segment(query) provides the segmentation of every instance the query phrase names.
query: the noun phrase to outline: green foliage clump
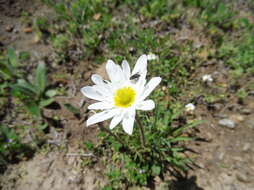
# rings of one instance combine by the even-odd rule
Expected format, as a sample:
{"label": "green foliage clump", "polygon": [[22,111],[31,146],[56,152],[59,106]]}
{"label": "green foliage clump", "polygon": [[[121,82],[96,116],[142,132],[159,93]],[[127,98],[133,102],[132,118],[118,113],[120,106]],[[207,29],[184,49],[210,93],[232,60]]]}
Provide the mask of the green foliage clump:
{"label": "green foliage clump", "polygon": [[27,52],[22,52],[19,57],[15,52],[14,49],[8,49],[6,56],[3,56],[0,62],[1,69],[0,70],[0,78],[1,82],[0,89],[0,97],[8,97],[12,96],[18,98],[22,102],[23,102],[28,111],[34,116],[37,117],[41,116],[42,108],[49,105],[54,101],[53,96],[56,96],[57,91],[53,89],[48,89],[47,79],[46,72],[46,66],[42,63],[38,64],[35,74],[33,83],[29,81],[22,70],[19,61],[24,61],[28,59],[29,55]]}
{"label": "green foliage clump", "polygon": [[33,150],[26,144],[21,143],[20,139],[13,129],[10,128],[5,126],[0,126],[0,173],[4,171],[6,168],[6,164],[9,163],[14,163],[23,158],[24,157],[28,157],[32,155],[33,154]]}
{"label": "green foliage clump", "polygon": [[33,116],[37,117],[41,116],[42,112],[42,108],[47,106],[54,102],[53,95],[54,97],[56,95],[56,91],[52,89],[47,89],[47,84],[46,69],[45,64],[41,63],[42,64],[38,64],[36,71],[34,82],[29,82],[28,80],[22,79],[18,79],[16,83],[11,85],[12,93],[12,95],[22,101],[27,109]]}
{"label": "green foliage clump", "polygon": [[[136,118],[136,124],[134,128],[134,132],[131,136],[125,135],[120,126],[110,133],[108,133],[107,129],[103,128],[99,135],[101,142],[98,146],[93,146],[89,143],[86,144],[87,149],[93,147],[95,154],[106,156],[110,159],[104,164],[108,165],[106,174],[109,179],[109,185],[106,187],[110,187],[113,189],[121,189],[125,187],[138,186],[144,186],[152,183],[155,176],[163,177],[165,175],[170,172],[175,172],[186,171],[191,161],[184,154],[185,149],[183,142],[191,140],[193,139],[183,134],[186,129],[194,127],[200,123],[199,121],[195,121],[188,123],[179,124],[179,126],[173,126],[173,122],[179,117],[182,111],[180,106],[178,105],[167,108],[166,104],[160,103],[156,108],[155,113],[143,114]],[[140,129],[141,125],[144,127],[144,145],[142,142],[142,133]]]}
{"label": "green foliage clump", "polygon": [[254,64],[254,38],[251,31],[250,32],[246,32],[241,38],[235,41],[227,42],[225,41],[220,48],[219,51],[221,58],[225,60],[225,63],[232,67],[234,69],[243,72],[249,70],[253,72],[254,67],[253,62]]}

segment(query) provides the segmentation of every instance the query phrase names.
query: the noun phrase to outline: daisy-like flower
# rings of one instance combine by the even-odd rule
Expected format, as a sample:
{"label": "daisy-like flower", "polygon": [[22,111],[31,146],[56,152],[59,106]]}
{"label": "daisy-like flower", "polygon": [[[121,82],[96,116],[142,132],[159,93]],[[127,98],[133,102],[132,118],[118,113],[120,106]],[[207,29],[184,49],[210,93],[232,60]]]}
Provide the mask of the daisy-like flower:
{"label": "daisy-like flower", "polygon": [[202,76],[202,81],[205,82],[213,82],[213,79],[211,75],[207,74]]}
{"label": "daisy-like flower", "polygon": [[106,70],[109,77],[110,81],[103,80],[101,76],[96,74],[92,75],[91,79],[95,85],[83,87],[81,91],[85,96],[92,99],[99,101],[88,106],[88,109],[93,110],[102,110],[104,111],[95,114],[88,119],[86,124],[88,126],[113,118],[110,123],[109,129],[112,129],[121,123],[125,132],[131,135],[133,131],[134,122],[135,120],[136,110],[145,110],[143,111],[152,110],[155,106],[154,101],[149,99],[145,100],[160,82],[162,78],[158,77],[153,78],[146,84],[147,64],[147,55],[142,55],[138,60],[132,72],[131,73],[130,67],[127,61],[125,59],[122,63],[121,66],[116,64],[111,60],[108,60],[106,66]]}
{"label": "daisy-like flower", "polygon": [[158,56],[152,53],[150,53],[147,55],[147,59],[150,60],[154,60],[158,59]]}
{"label": "daisy-like flower", "polygon": [[185,104],[185,111],[188,112],[193,112],[195,109],[196,108],[194,104],[190,103],[189,102],[186,106]]}

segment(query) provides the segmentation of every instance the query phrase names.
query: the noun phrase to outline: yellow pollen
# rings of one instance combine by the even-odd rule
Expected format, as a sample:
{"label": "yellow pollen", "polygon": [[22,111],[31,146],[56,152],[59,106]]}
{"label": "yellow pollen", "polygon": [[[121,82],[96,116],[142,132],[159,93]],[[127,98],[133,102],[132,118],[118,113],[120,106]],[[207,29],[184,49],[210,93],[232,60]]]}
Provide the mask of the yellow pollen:
{"label": "yellow pollen", "polygon": [[132,89],[134,88],[128,87],[124,87],[119,89],[115,92],[114,99],[115,106],[126,108],[131,106],[134,102],[136,94],[136,92]]}

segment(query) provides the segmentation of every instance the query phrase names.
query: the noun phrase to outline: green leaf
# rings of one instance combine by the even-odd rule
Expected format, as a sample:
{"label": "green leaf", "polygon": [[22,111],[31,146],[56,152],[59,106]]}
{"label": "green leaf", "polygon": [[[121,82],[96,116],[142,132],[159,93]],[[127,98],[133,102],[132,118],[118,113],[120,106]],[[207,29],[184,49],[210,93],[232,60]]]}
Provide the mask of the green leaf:
{"label": "green leaf", "polygon": [[53,98],[48,98],[50,99],[42,100],[40,101],[39,106],[41,108],[45,107],[49,105],[55,101]]}
{"label": "green leaf", "polygon": [[171,139],[170,142],[174,142],[185,141],[191,140],[194,138],[186,137],[178,137]]}
{"label": "green leaf", "polygon": [[46,123],[42,124],[41,124],[36,127],[40,130],[43,130],[47,128],[48,126],[48,124]]}
{"label": "green leaf", "polygon": [[44,63],[39,63],[41,64],[38,64],[36,71],[36,73],[35,84],[38,89],[40,94],[42,94],[44,91],[46,87],[47,83],[46,71],[46,67]]}
{"label": "green leaf", "polygon": [[64,106],[66,109],[74,114],[80,114],[80,111],[76,108],[70,104],[64,104]]}
{"label": "green leaf", "polygon": [[173,136],[177,136],[181,134],[184,130],[195,127],[198,125],[199,125],[205,121],[203,120],[198,120],[191,122],[192,123],[185,125],[187,126],[181,127],[177,129],[173,132]]}
{"label": "green leaf", "polygon": [[86,142],[84,142],[85,147],[89,150],[91,151],[92,149],[93,151],[94,145],[92,142],[88,141]]}
{"label": "green leaf", "polygon": [[16,71],[14,67],[5,60],[1,59],[3,60],[0,60],[0,76],[2,75],[3,78],[8,80],[12,78],[14,76],[15,76]]}
{"label": "green leaf", "polygon": [[15,96],[23,96],[21,95],[29,96],[31,98],[35,98],[36,94],[37,96],[37,91],[35,87],[34,86],[23,79],[19,79],[17,83],[13,85],[11,85],[11,87],[14,93],[12,94]]}
{"label": "green leaf", "polygon": [[158,176],[159,175],[161,171],[161,167],[159,166],[153,165],[152,168],[152,175],[154,176]]}
{"label": "green leaf", "polygon": [[14,49],[13,48],[9,48],[7,51],[8,59],[10,63],[13,67],[17,67],[18,61],[17,56]]}
{"label": "green leaf", "polygon": [[23,51],[21,53],[20,51],[19,58],[20,62],[23,62],[29,60],[30,56],[29,52]]}
{"label": "green leaf", "polygon": [[38,117],[40,116],[40,107],[34,102],[28,102],[30,103],[26,103],[25,105],[28,110],[33,116]]}
{"label": "green leaf", "polygon": [[2,75],[3,78],[7,80],[11,79],[12,75],[11,69],[7,68],[9,67],[3,63],[0,63],[0,77]]}
{"label": "green leaf", "polygon": [[53,97],[57,95],[58,91],[53,89],[46,91],[45,95],[46,93],[46,96],[51,97]]}

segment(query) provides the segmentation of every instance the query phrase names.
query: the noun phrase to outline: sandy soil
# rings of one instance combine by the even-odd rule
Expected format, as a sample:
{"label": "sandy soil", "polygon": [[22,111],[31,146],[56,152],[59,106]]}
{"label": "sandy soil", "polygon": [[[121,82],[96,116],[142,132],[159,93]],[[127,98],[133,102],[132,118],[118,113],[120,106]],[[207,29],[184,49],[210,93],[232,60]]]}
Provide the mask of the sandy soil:
{"label": "sandy soil", "polygon": [[[187,103],[191,101],[195,103],[197,109],[191,114],[186,114],[186,119],[192,119],[196,118],[206,120],[202,125],[190,132],[198,138],[187,146],[193,151],[188,155],[198,164],[189,171],[188,175],[178,179],[174,179],[173,189],[182,190],[254,190],[254,93],[248,90],[248,96],[244,101],[240,101],[236,94],[236,90],[254,82],[253,76],[245,76],[235,83],[230,76],[228,69],[219,63],[201,66],[193,75],[193,85],[188,91],[190,95],[182,97],[183,101]],[[0,175],[0,190],[46,190],[50,189],[55,190],[94,190],[98,189],[106,183],[106,179],[103,175],[104,166],[99,158],[94,157],[94,166],[90,167],[84,167],[84,161],[87,156],[87,152],[82,152],[82,146],[81,142],[88,140],[96,142],[96,135],[98,131],[97,127],[89,128],[84,128],[84,119],[89,114],[85,108],[89,101],[83,98],[79,91],[80,87],[84,86],[88,81],[93,66],[89,63],[80,62],[73,66],[72,73],[82,73],[77,76],[67,75],[68,80],[64,81],[66,86],[68,86],[68,97],[58,97],[56,101],[60,104],[60,109],[50,110],[46,110],[46,115],[50,116],[59,115],[61,122],[59,128],[52,128],[48,136],[47,142],[51,145],[51,149],[44,149],[34,155],[34,157],[27,161],[23,161],[17,164],[9,165],[4,174]],[[51,14],[47,7],[43,6],[39,1],[25,0],[14,1],[10,0],[0,0],[0,21],[0,48],[13,47],[19,51],[27,51],[31,52],[31,66],[38,64],[38,62],[48,60],[53,56],[51,47],[47,44],[34,42],[34,32],[25,32],[28,27],[21,21],[21,14],[24,10],[32,15],[40,15]],[[210,104],[203,98],[202,93],[208,93],[214,95],[219,93],[223,93],[227,95],[224,101],[220,101]],[[63,107],[65,103],[69,103],[79,108],[86,104],[81,110],[82,117],[77,117]],[[218,124],[221,119],[231,119],[235,124],[234,128],[224,127]],[[206,85],[201,82],[200,77],[205,74],[211,74],[215,81]],[[163,180],[154,189],[170,189],[162,186]],[[55,72],[66,72],[65,68],[61,68]],[[103,73],[103,69],[99,68],[96,72]],[[197,90],[201,92],[201,94],[192,93]],[[59,82],[53,77],[52,77],[52,81]]]}

